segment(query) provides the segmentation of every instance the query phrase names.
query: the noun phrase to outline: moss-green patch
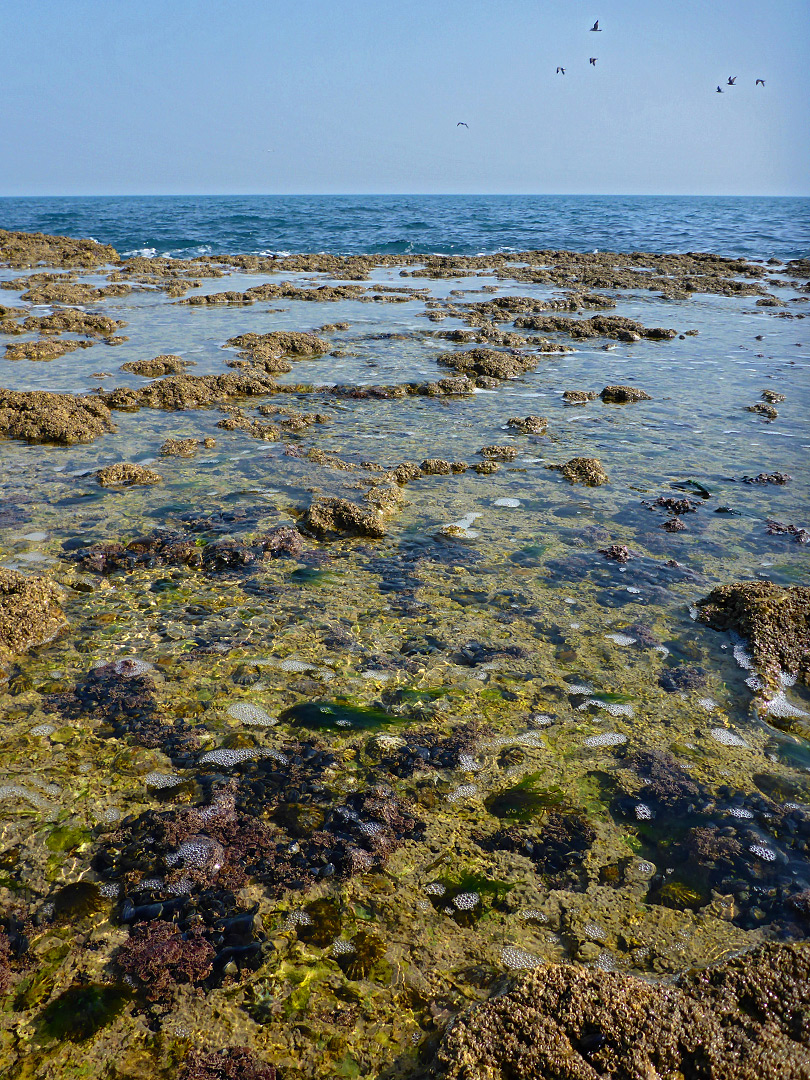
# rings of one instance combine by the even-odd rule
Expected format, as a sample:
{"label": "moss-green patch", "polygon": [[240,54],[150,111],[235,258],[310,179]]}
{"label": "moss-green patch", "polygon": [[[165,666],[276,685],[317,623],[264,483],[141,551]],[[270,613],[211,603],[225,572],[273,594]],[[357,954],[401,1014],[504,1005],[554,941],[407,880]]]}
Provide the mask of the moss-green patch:
{"label": "moss-green patch", "polygon": [[544,769],[525,776],[519,783],[491,795],[486,799],[484,804],[488,812],[499,818],[521,823],[530,822],[547,809],[560,805],[565,801],[562,789],[557,786],[537,788],[541,777],[545,775]]}
{"label": "moss-green patch", "polygon": [[88,1039],[102,1028],[107,1026],[118,1016],[131,996],[131,990],[120,985],[89,984],[72,986],[47,1006],[40,1017],[43,1030],[50,1037],[78,1042]]}
{"label": "moss-green patch", "polygon": [[332,702],[324,701],[302,702],[282,712],[278,717],[281,722],[316,731],[343,731],[375,729],[393,724],[407,722],[409,718],[396,717],[377,709],[354,706],[342,700]]}

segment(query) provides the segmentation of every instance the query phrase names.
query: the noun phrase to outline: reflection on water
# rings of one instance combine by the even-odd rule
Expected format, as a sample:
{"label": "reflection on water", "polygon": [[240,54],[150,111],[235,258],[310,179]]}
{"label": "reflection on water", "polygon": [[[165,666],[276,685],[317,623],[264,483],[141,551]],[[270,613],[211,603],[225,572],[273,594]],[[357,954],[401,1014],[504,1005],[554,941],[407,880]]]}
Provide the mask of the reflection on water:
{"label": "reflection on water", "polygon": [[[395,304],[342,301],[197,308],[139,291],[98,308],[127,324],[124,344],[98,344],[47,363],[4,362],[5,387],[87,392],[101,384],[140,387],[147,381],[119,370],[122,363],[170,353],[195,362],[194,374],[219,374],[235,353],[222,345],[237,333],[350,327],[325,333],[337,354],[297,361],[280,383],[317,388],[274,396],[271,402],[326,418],[268,443],[220,426],[222,410],[115,412],[117,432],[72,448],[4,442],[0,550],[3,566],[50,575],[63,585],[70,633],[14,662],[3,694],[1,899],[9,941],[17,919],[31,947],[14,969],[14,995],[4,1021],[4,1051],[19,1075],[28,1054],[43,1077],[120,1057],[124,1075],[163,1076],[191,1045],[253,1044],[290,1076],[370,1076],[393,1063],[406,1076],[422,1039],[510,970],[557,958],[661,975],[708,963],[766,937],[806,937],[809,906],[810,767],[804,691],[785,686],[786,719],[756,717],[738,642],[695,623],[689,608],[717,583],[766,577],[785,586],[806,581],[807,548],[765,522],[807,525],[808,359],[801,325],[746,297],[619,295],[616,314],[695,335],[662,342],[580,341],[569,354],[541,354],[536,371],[462,397],[338,398],[328,387],[406,384],[446,378],[423,297]],[[516,449],[494,472],[425,473],[410,481],[382,539],[303,540],[302,548],[273,558],[256,540],[296,520],[317,495],[362,500],[382,468],[437,458],[474,465],[490,445]],[[102,489],[94,471],[118,460],[151,465],[162,485]],[[643,388],[652,399],[627,405],[565,404],[565,390],[599,391],[611,383]],[[408,280],[444,303],[480,302],[482,279]],[[546,468],[578,456],[600,459],[610,483],[585,488]],[[167,438],[216,439],[192,457],[160,457]],[[786,397],[772,423],[744,410],[770,388]],[[204,283],[200,291],[243,290],[270,278],[238,274]],[[549,288],[497,280],[499,293],[549,298]],[[113,566],[87,554],[106,543],[131,545]],[[545,434],[520,434],[508,419],[543,415]],[[743,483],[743,476],[790,473],[789,483]],[[397,267],[381,267],[374,283],[401,285]],[[441,331],[467,325],[450,313]]]}

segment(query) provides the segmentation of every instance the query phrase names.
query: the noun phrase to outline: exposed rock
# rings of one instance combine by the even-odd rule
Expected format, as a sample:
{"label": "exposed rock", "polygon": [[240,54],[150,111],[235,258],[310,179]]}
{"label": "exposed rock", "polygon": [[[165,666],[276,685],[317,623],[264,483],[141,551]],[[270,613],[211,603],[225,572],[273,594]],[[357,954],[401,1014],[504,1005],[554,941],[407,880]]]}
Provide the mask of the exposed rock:
{"label": "exposed rock", "polygon": [[474,471],[480,475],[489,475],[499,470],[500,466],[497,462],[490,460],[486,460],[481,462],[475,463],[472,467]]}
{"label": "exposed rock", "polygon": [[211,436],[201,440],[194,438],[169,438],[162,445],[160,449],[161,456],[171,456],[192,457],[196,454],[200,447],[211,448],[215,447],[216,441]]}
{"label": "exposed rock", "polygon": [[187,367],[196,365],[195,361],[185,360],[178,356],[171,354],[163,354],[151,359],[126,362],[121,366],[121,370],[150,378],[183,373]]}
{"label": "exposed rock", "polygon": [[481,456],[489,460],[510,462],[515,460],[519,453],[518,448],[512,445],[489,445],[481,448],[477,453]]}
{"label": "exposed rock", "polygon": [[327,352],[331,347],[329,342],[310,333],[283,331],[274,331],[265,334],[247,333],[231,338],[227,341],[225,347],[235,347],[241,349],[239,356],[264,369],[267,373],[291,371],[291,366],[285,362],[280,362],[282,357],[292,356],[298,358],[317,356]]}
{"label": "exposed rock", "polygon": [[448,475],[454,473],[460,473],[466,471],[467,467],[466,463],[462,462],[452,462],[442,459],[434,458],[425,460],[420,464],[420,469],[423,474],[430,475]]}
{"label": "exposed rock", "polygon": [[783,587],[768,581],[757,581],[718,586],[705,598],[697,602],[701,620],[717,630],[733,630],[747,640],[757,671],[773,685],[778,685],[780,671],[796,676],[810,686],[810,586]]}
{"label": "exposed rock", "polygon": [[810,947],[806,944],[770,944],[711,969],[683,976],[678,985],[653,985],[632,976],[562,964],[544,965],[520,977],[508,991],[463,1013],[447,1028],[429,1075],[447,1080],[647,1080],[667,1077],[712,1078],[716,1080],[763,1080],[772,1077],[782,1080],[805,1080],[810,1070],[810,1037],[806,1023],[806,989],[810,975]]}
{"label": "exposed rock", "polygon": [[767,389],[762,391],[761,397],[763,401],[772,404],[776,404],[786,401],[786,395]]}
{"label": "exposed rock", "polygon": [[29,233],[0,230],[0,264],[19,268],[32,267],[38,265],[96,267],[117,261],[119,255],[112,247],[100,244],[93,240],[54,236],[38,233]]}
{"label": "exposed rock", "polygon": [[499,379],[509,379],[516,378],[537,367],[538,357],[514,351],[500,352],[490,349],[475,348],[470,350],[440,354],[435,358],[439,364],[451,367],[460,373]]}
{"label": "exposed rock", "polygon": [[140,465],[132,463],[121,462],[99,469],[96,475],[100,485],[106,487],[137,485],[150,485],[162,482],[163,477],[155,471]]}
{"label": "exposed rock", "polygon": [[550,465],[545,468],[560,471],[566,479],[573,483],[580,483],[590,486],[600,486],[610,481],[599,460],[595,458],[576,457],[561,465]]}
{"label": "exposed rock", "polygon": [[302,523],[304,528],[321,538],[328,539],[346,535],[379,538],[385,536],[385,527],[380,513],[369,510],[347,500],[334,497],[318,497],[303,514]]}
{"label": "exposed rock", "polygon": [[742,482],[752,484],[773,484],[781,486],[789,482],[792,478],[789,474],[778,472],[768,474],[762,473],[752,477],[746,475],[741,478]]}
{"label": "exposed rock", "polygon": [[604,388],[599,395],[604,403],[624,403],[635,402],[641,400],[651,400],[651,396],[642,390],[629,386],[620,386],[612,385]]}
{"label": "exposed rock", "polygon": [[752,405],[746,406],[746,410],[762,416],[768,421],[772,421],[778,417],[778,411],[773,405],[762,402],[758,402]]}
{"label": "exposed rock", "polygon": [[615,561],[621,564],[626,564],[632,556],[630,549],[626,545],[618,544],[613,544],[604,549],[599,549],[599,553],[607,559]]}
{"label": "exposed rock", "polygon": [[25,440],[31,443],[53,442],[68,445],[92,441],[98,436],[115,430],[109,408],[96,397],[84,397],[40,391],[13,391],[0,388],[0,436]]}
{"label": "exposed rock", "polygon": [[257,373],[196,376],[184,374],[169,376],[137,389],[122,387],[100,393],[98,398],[112,409],[135,409],[143,406],[171,410],[181,410],[189,408],[201,408],[235,398],[276,393],[279,388],[277,383],[267,375]]}
{"label": "exposed rock", "polygon": [[580,391],[570,390],[564,392],[563,397],[564,402],[568,405],[573,405],[584,404],[597,398],[596,392],[590,391]]}
{"label": "exposed rock", "polygon": [[637,321],[625,317],[600,315],[585,319],[573,319],[569,317],[556,315],[528,315],[518,317],[514,322],[515,327],[538,331],[542,333],[561,332],[576,340],[584,340],[599,337],[605,337],[630,342],[646,338],[654,340],[669,340],[678,336],[674,329],[647,328]]}
{"label": "exposed rock", "polygon": [[39,577],[30,577],[9,569],[0,568],[0,660],[10,655],[23,653],[32,647],[53,639],[68,624],[60,606],[61,590],[49,580]]}
{"label": "exposed rock", "polygon": [[534,415],[530,415],[524,418],[512,417],[507,420],[507,426],[515,429],[525,434],[543,434],[547,426],[548,422],[547,418]]}
{"label": "exposed rock", "polygon": [[681,518],[676,515],[661,523],[659,527],[670,533],[685,531],[687,527]]}
{"label": "exposed rock", "polygon": [[5,358],[12,361],[26,360],[33,361],[47,361],[58,358],[65,354],[90,345],[90,342],[84,342],[56,340],[49,338],[35,340],[6,345]]}
{"label": "exposed rock", "polygon": [[[43,334],[75,333],[93,337],[110,338],[119,329],[126,327],[126,323],[103,315],[91,314],[72,308],[59,310],[47,316],[29,316],[22,322],[21,327],[24,331],[31,332],[38,331]],[[124,340],[116,337],[116,341]]]}

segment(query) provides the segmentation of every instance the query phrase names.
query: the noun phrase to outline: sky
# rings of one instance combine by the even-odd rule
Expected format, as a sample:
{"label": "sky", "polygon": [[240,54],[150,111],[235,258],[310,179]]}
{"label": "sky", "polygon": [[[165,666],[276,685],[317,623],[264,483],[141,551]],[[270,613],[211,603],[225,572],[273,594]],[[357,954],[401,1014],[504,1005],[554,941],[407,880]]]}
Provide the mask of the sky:
{"label": "sky", "polygon": [[324,0],[0,0],[0,195],[360,193],[492,193],[810,195],[810,0]]}

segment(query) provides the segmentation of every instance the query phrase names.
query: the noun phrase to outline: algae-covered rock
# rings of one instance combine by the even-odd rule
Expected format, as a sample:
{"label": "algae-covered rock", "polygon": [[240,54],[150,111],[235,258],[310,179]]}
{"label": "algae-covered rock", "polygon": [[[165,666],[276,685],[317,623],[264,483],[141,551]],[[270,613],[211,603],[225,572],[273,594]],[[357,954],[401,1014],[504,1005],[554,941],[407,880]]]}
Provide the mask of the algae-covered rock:
{"label": "algae-covered rock", "polygon": [[197,376],[184,374],[168,376],[139,389],[124,387],[100,393],[98,398],[112,409],[136,409],[143,406],[168,410],[181,410],[189,408],[200,408],[234,398],[276,393],[279,385],[266,374],[255,373],[241,374]]}
{"label": "algae-covered rock", "polygon": [[566,405],[573,405],[584,404],[597,398],[596,392],[590,391],[584,391],[570,390],[563,393],[563,399]]}
{"label": "algae-covered rock", "polygon": [[631,386],[617,385],[611,385],[605,387],[600,394],[602,401],[606,403],[628,403],[643,400],[651,400],[651,396],[642,390]]}
{"label": "algae-covered rock", "polygon": [[[778,410],[771,404],[764,402],[759,402],[745,407],[747,411],[760,415],[767,421],[772,421],[778,417]],[[9,346],[6,351],[13,347]]]}
{"label": "algae-covered rock", "polygon": [[445,1033],[429,1075],[449,1080],[650,1080],[674,1077],[713,1080],[805,1080],[810,1074],[810,1034],[807,1023],[806,989],[810,975],[810,945],[769,945],[708,971],[687,975],[676,985],[654,986],[643,980],[614,972],[557,964],[540,967],[519,978],[508,991],[462,1014]]}
{"label": "algae-covered rock", "polygon": [[56,340],[49,338],[41,338],[41,339],[6,345],[5,358],[12,361],[26,360],[33,361],[47,361],[58,358],[68,353],[90,344],[86,342]]}
{"label": "algae-covered rock", "polygon": [[381,539],[385,534],[385,527],[380,514],[364,508],[344,499],[333,497],[322,497],[315,499],[303,516],[302,523],[305,528],[319,537],[326,538],[348,535],[358,535]]}
{"label": "algae-covered rock", "polygon": [[524,418],[514,417],[507,420],[507,426],[516,430],[524,434],[543,434],[547,426],[548,422],[547,418],[534,415],[529,415]]}
{"label": "algae-covered rock", "polygon": [[173,354],[162,354],[154,358],[143,360],[126,362],[121,366],[121,370],[143,376],[152,378],[175,374],[182,374],[188,366],[195,366],[195,361],[184,360],[180,357]]}
{"label": "algae-covered rock", "polygon": [[277,1074],[273,1065],[264,1062],[248,1047],[232,1046],[220,1051],[205,1052],[196,1049],[192,1050],[178,1076],[178,1080],[276,1080]]}
{"label": "algae-covered rock", "polygon": [[436,357],[438,363],[451,367],[461,373],[501,379],[509,379],[516,378],[537,367],[538,360],[536,356],[518,353],[513,350],[506,352],[499,352],[492,349],[476,348],[466,351],[443,353]]}
{"label": "algae-covered rock", "polygon": [[769,581],[752,581],[719,586],[697,604],[700,619],[716,630],[733,630],[748,641],[756,670],[773,685],[777,685],[780,670],[796,677],[810,686],[810,586],[784,587]]}
{"label": "algae-covered rock", "polygon": [[107,432],[115,431],[110,412],[106,405],[96,397],[85,397],[41,391],[13,391],[0,388],[0,436],[25,440],[31,443],[53,442],[68,445],[92,441],[98,436]]}
{"label": "algae-covered rock", "polygon": [[101,486],[107,487],[137,485],[150,485],[162,482],[163,478],[160,474],[153,470],[133,463],[121,462],[100,469],[96,474],[98,482]]}
{"label": "algae-covered rock", "polygon": [[431,458],[423,461],[420,466],[421,473],[428,475],[449,475],[455,473],[460,473],[466,471],[467,467],[466,463],[460,462],[451,462],[444,459],[436,458]]}
{"label": "algae-covered rock", "polygon": [[513,461],[517,458],[519,451],[516,446],[508,445],[490,445],[482,447],[478,450],[478,454],[486,459],[496,461]]}
{"label": "algae-covered rock", "polygon": [[39,265],[96,267],[119,260],[118,254],[113,248],[90,239],[80,239],[42,234],[0,230],[0,264],[20,268]]}
{"label": "algae-covered rock", "polygon": [[0,659],[5,655],[22,653],[35,646],[51,640],[68,624],[60,605],[61,590],[49,580],[39,577],[30,577],[13,570],[0,568]]}
{"label": "algae-covered rock", "polygon": [[[224,347],[238,347],[241,351],[239,355],[246,359],[256,362],[263,366],[269,361],[274,361],[286,356],[300,357],[311,357],[328,352],[331,347],[330,343],[314,334],[289,331],[274,331],[266,334],[246,333],[229,339]],[[280,370],[291,370],[289,365],[283,365]]]}
{"label": "algae-covered rock", "polygon": [[165,440],[160,449],[161,456],[169,456],[192,457],[196,454],[200,447],[213,448],[216,444],[215,439],[208,437],[202,440],[194,438],[172,438]]}
{"label": "algae-covered rock", "polygon": [[576,457],[561,465],[548,465],[548,469],[560,471],[571,483],[580,483],[590,486],[600,486],[609,482],[609,479],[599,460],[595,458]]}

